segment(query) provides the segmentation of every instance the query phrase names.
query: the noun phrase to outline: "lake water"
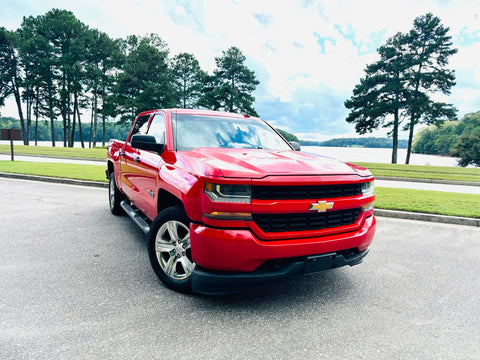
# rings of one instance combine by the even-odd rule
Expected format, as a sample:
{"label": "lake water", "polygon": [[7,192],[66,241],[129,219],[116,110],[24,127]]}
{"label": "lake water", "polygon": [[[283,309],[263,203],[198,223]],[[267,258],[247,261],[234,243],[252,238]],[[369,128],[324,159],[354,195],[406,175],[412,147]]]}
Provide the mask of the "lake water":
{"label": "lake water", "polygon": [[[392,150],[383,148],[366,148],[330,147],[308,146],[303,146],[301,151],[305,152],[318,154],[338,159],[347,162],[362,162],[385,163],[390,163]],[[435,155],[415,154],[411,154],[410,160],[410,164],[415,165],[444,166],[448,166],[455,167],[457,164],[457,159],[452,157],[439,156]],[[397,155],[397,164],[404,164],[406,156],[406,149],[399,149]],[[51,146],[51,142],[39,142],[39,146]],[[14,141],[14,145],[22,145],[22,141]],[[1,140],[0,144],[9,144],[9,141],[5,141]],[[56,142],[58,147],[62,146],[64,142]],[[75,143],[75,147],[81,147],[79,142]],[[85,146],[89,146],[87,142]],[[101,145],[101,143],[96,144]]]}
{"label": "lake water", "polygon": [[[303,146],[301,151],[324,155],[347,162],[362,162],[385,163],[391,163],[392,150],[383,148],[364,148],[342,147],[330,147],[308,146]],[[419,154],[411,154],[410,159],[410,164],[415,165],[440,166],[449,166],[453,167],[457,166],[457,158],[451,157],[433,155]],[[406,149],[399,149],[397,153],[397,164],[404,164],[407,152]]]}

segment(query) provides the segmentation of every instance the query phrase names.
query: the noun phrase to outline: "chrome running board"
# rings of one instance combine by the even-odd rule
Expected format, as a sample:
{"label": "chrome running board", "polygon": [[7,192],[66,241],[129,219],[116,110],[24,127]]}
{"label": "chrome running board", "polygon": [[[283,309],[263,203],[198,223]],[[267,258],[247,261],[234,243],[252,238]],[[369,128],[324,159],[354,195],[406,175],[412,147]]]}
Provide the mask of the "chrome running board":
{"label": "chrome running board", "polygon": [[150,231],[150,226],[144,219],[138,209],[135,209],[131,207],[128,201],[129,200],[124,200],[119,204],[122,208],[131,219],[135,222],[137,226],[139,226],[142,231],[147,235]]}

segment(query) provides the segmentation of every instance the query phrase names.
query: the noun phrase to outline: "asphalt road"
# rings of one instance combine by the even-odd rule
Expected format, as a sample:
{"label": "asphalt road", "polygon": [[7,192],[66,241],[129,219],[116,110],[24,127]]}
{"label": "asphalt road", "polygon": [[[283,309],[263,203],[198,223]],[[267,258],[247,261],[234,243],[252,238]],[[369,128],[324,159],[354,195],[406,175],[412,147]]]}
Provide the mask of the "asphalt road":
{"label": "asphalt road", "polygon": [[150,268],[144,236],[127,217],[113,217],[108,210],[106,189],[6,179],[0,178],[0,359],[357,359],[478,359],[480,354],[480,228],[378,218],[378,232],[370,253],[362,265],[325,272],[309,277],[295,277],[282,282],[265,285],[239,295],[219,297],[189,296],[175,293],[162,286]]}

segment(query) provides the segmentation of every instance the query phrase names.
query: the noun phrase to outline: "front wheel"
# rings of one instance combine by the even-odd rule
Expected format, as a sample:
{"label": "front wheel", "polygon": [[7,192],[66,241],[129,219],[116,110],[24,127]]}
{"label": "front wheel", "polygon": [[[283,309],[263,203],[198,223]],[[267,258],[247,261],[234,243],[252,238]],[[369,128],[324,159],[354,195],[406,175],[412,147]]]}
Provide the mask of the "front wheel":
{"label": "front wheel", "polygon": [[148,250],[151,264],[158,278],[169,288],[180,292],[187,293],[191,293],[191,276],[195,266],[192,257],[190,245],[189,220],[184,210],[181,206],[172,206],[160,212],[154,220],[150,229]]}

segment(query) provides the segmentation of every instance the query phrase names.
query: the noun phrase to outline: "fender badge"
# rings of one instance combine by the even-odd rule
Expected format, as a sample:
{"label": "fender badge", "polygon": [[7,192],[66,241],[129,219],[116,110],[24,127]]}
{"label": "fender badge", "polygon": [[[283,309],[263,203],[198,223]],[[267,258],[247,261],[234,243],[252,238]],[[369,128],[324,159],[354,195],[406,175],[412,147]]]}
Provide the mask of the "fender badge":
{"label": "fender badge", "polygon": [[318,201],[319,202],[310,204],[310,206],[309,211],[314,210],[315,210],[318,212],[325,212],[329,209],[332,209],[334,204],[334,202]]}

